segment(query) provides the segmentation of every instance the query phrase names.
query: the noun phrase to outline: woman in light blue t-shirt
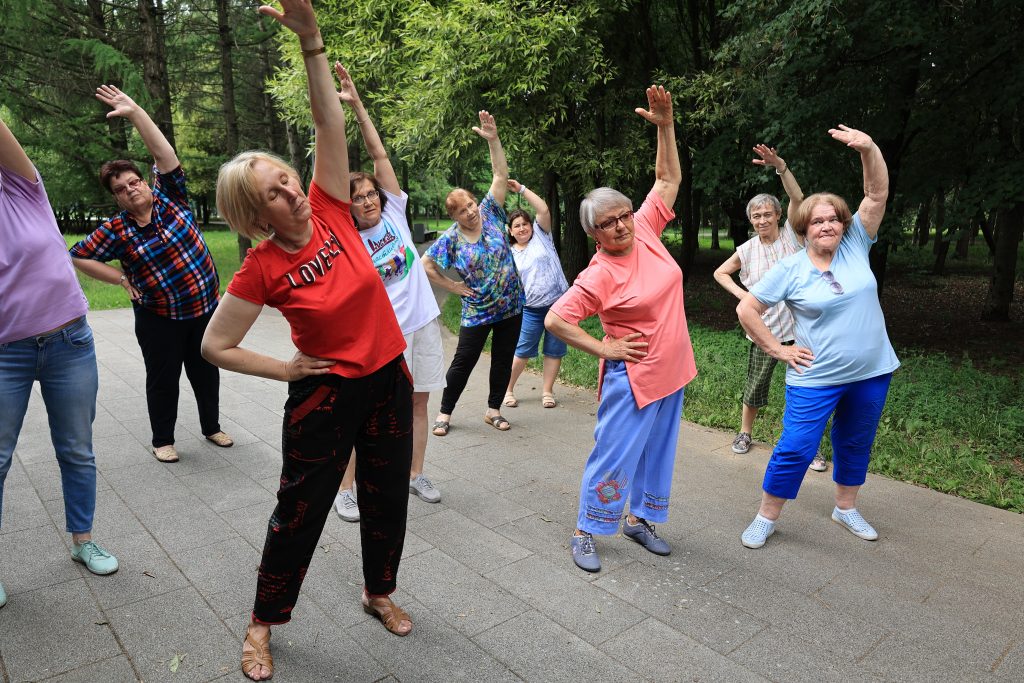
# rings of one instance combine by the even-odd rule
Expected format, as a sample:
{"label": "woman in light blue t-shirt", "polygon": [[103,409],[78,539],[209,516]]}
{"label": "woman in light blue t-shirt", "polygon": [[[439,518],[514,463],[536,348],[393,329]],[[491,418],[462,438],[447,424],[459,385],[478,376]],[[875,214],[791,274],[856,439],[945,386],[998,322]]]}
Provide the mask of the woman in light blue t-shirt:
{"label": "woman in light blue t-shirt", "polygon": [[[744,547],[761,548],[772,533],[785,501],[795,497],[827,423],[831,416],[836,506],[831,518],[863,540],[877,540],[878,534],[856,509],[857,492],[865,481],[871,450],[892,375],[899,363],[888,338],[868,255],[883,217],[888,193],[887,167],[878,147],[867,134],[842,125],[829,131],[833,138],[861,153],[865,195],[855,216],[841,197],[823,192],[806,198],[793,219],[794,232],[804,237],[806,249],[781,260],[745,295],[737,309],[740,322],[753,341],[770,356],[788,364],[784,428],[767,467],[759,513],[740,537]],[[796,344],[784,347],[760,319],[765,309],[785,301],[796,321]]]}

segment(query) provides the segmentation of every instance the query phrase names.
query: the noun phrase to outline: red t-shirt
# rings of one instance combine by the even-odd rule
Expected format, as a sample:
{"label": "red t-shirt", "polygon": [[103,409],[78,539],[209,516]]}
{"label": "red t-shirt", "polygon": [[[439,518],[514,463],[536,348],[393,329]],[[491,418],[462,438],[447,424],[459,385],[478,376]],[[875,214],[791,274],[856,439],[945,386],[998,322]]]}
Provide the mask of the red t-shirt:
{"label": "red t-shirt", "polygon": [[308,355],[336,360],[331,373],[350,378],[366,377],[404,352],[405,342],[384,286],[355,228],[348,203],[332,198],[313,182],[308,195],[312,211],[313,234],[309,243],[298,253],[290,254],[268,239],[249,251],[241,267],[227,288],[227,292],[249,302],[278,309],[291,325],[293,342],[297,349]]}

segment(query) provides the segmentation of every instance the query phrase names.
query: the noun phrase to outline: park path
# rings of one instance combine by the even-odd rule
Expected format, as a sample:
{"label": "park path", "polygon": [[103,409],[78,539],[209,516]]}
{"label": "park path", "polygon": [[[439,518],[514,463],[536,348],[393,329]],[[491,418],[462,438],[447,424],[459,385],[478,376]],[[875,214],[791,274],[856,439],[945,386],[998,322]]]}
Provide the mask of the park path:
{"label": "park path", "polygon": [[[861,508],[882,535],[877,543],[862,542],[830,521],[830,475],[812,473],[768,544],[757,552],[740,547],[739,536],[755,511],[768,448],[760,444],[744,457],[730,452],[731,434],[683,423],[669,522],[658,529],[674,548],[671,557],[657,558],[622,536],[598,539],[604,570],[594,576],[575,569],[566,546],[575,522],[579,475],[592,442],[595,402],[591,392],[560,388],[557,409],[540,408],[538,376],[523,376],[521,408],[505,410],[514,429],[500,434],[483,423],[487,356],[473,375],[447,438],[430,437],[426,469],[445,496],[436,506],[411,498],[408,531],[396,600],[416,621],[412,636],[394,638],[361,611],[358,527],[330,516],[291,623],[274,629],[275,681],[569,681],[1024,680],[1024,517],[872,475],[862,494]],[[191,392],[183,382],[177,445],[182,462],[162,465],[149,454],[143,367],[128,309],[90,313],[101,369],[95,434],[99,489],[95,536],[120,558],[120,572],[95,578],[68,558],[59,475],[40,398],[35,391],[7,481],[0,544],[0,574],[11,600],[0,612],[0,671],[4,681],[239,681],[240,645],[254,593],[256,569],[279,475],[283,383],[222,373],[222,424],[237,446],[221,450],[202,440]],[[287,323],[269,310],[258,321],[245,344],[282,358],[292,354]]]}

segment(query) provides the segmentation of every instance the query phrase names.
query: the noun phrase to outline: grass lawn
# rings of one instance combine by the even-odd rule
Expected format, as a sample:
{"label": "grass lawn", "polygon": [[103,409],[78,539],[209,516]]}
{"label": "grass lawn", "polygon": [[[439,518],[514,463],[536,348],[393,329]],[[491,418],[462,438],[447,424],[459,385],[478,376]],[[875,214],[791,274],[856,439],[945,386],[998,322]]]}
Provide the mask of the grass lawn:
{"label": "grass lawn", "polygon": [[[898,351],[903,365],[894,376],[876,439],[870,471],[1004,509],[1024,513],[1024,465],[1020,458],[1019,444],[1024,440],[1024,402],[1020,376],[991,375],[962,362],[954,365],[945,354]],[[745,379],[748,342],[738,330],[719,331],[691,323],[689,327],[699,374],[686,388],[684,418],[707,427],[735,430],[739,426],[742,389]],[[773,443],[780,432],[785,390],[784,370],[777,368],[772,384],[770,404],[760,412],[754,431],[754,439]],[[560,382],[597,389],[597,360],[571,346],[563,362]],[[457,297],[449,297],[442,308],[442,322],[457,334],[461,304]],[[604,335],[599,320],[590,317],[581,326],[597,339]],[[830,458],[831,446],[827,431],[821,450]],[[528,367],[540,373],[541,369],[537,358]]]}

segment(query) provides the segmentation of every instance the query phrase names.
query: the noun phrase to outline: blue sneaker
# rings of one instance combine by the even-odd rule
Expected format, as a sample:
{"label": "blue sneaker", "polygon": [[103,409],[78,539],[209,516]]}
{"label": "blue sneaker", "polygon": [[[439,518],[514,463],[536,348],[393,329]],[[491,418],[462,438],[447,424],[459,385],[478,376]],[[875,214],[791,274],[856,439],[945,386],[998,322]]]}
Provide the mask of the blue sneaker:
{"label": "blue sneaker", "polygon": [[645,547],[649,551],[657,555],[666,556],[670,554],[671,550],[669,544],[656,534],[654,526],[650,524],[643,518],[637,518],[638,523],[634,525],[629,524],[628,517],[623,522],[623,534]]}
{"label": "blue sneaker", "polygon": [[844,514],[836,507],[831,515],[832,520],[843,526],[852,533],[861,539],[871,541],[877,540],[878,536],[877,532],[861,515],[855,508]]}
{"label": "blue sneaker", "polygon": [[0,583],[0,608],[7,604],[7,596],[4,587],[2,583]]}
{"label": "blue sneaker", "polygon": [[73,543],[71,554],[74,560],[85,565],[90,572],[99,575],[108,575],[117,571],[119,566],[118,560],[104,549],[93,541],[89,540],[81,544]]}
{"label": "blue sneaker", "polygon": [[574,562],[580,568],[589,572],[598,572],[601,568],[600,560],[595,547],[593,537],[590,533],[584,532],[582,536],[578,536],[574,534],[571,538],[571,549]]}
{"label": "blue sneaker", "polygon": [[775,523],[759,517],[756,517],[741,536],[741,542],[743,546],[754,549],[762,547],[766,541],[775,531]]}

